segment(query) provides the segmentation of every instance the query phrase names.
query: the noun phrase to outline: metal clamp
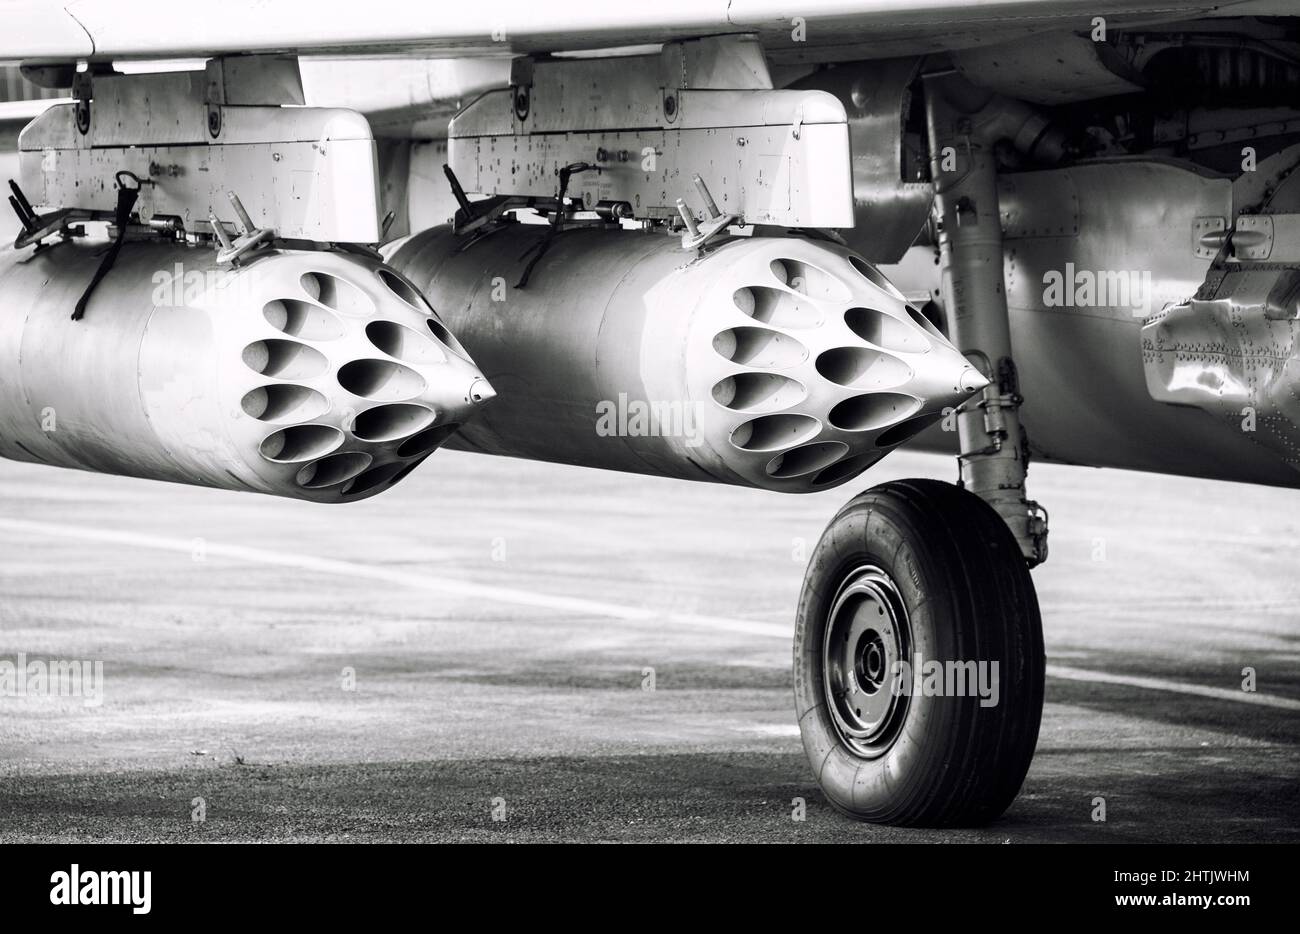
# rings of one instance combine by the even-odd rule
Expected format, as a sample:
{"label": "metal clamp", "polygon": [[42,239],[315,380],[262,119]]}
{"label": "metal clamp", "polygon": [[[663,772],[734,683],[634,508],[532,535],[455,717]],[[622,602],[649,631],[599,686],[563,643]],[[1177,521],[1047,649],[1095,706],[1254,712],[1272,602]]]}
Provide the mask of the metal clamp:
{"label": "metal clamp", "polygon": [[214,235],[220,244],[217,254],[217,264],[235,264],[241,257],[274,239],[276,233],[270,228],[258,228],[254,226],[241,201],[234,192],[226,192],[236,214],[240,234],[232,241],[224,229],[223,222],[219,221],[213,213],[209,213],[209,221]]}
{"label": "metal clamp", "polygon": [[741,218],[735,214],[722,214],[700,175],[693,175],[694,184],[704,203],[708,219],[699,224],[684,200],[678,197],[676,205],[686,229],[682,236],[682,248],[687,250],[701,248],[710,240],[718,236]]}

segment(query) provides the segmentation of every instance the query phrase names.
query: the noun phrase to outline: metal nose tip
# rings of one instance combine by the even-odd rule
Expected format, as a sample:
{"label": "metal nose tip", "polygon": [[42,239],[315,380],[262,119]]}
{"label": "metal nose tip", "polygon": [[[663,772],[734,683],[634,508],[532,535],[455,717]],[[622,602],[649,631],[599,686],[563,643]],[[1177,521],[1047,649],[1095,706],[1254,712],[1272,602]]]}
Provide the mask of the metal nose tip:
{"label": "metal nose tip", "polygon": [[961,373],[959,380],[959,385],[962,390],[968,393],[972,393],[982,389],[989,385],[990,381],[974,367],[967,365]]}
{"label": "metal nose tip", "polygon": [[468,396],[469,401],[474,404],[483,404],[496,397],[497,394],[486,379],[480,377],[474,380],[469,389]]}

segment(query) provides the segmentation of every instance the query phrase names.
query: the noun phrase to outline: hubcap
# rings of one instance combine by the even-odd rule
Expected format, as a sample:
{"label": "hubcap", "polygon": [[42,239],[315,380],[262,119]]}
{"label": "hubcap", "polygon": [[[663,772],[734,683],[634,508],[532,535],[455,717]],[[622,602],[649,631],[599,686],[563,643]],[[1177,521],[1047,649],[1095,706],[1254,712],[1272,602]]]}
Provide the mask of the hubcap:
{"label": "hubcap", "polygon": [[857,568],[846,577],[831,607],[823,641],[823,686],[830,715],[844,744],[860,757],[873,758],[884,753],[897,736],[909,702],[908,692],[894,687],[899,674],[899,663],[909,660],[911,634],[905,606],[892,579],[878,567],[868,565]]}

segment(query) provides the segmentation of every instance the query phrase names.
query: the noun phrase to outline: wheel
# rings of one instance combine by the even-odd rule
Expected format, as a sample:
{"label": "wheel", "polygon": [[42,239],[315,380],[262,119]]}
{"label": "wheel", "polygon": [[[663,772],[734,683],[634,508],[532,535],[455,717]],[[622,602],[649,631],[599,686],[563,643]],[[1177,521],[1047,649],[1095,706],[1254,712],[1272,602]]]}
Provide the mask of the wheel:
{"label": "wheel", "polygon": [[832,520],[812,554],[800,598],[794,644],[795,700],[802,740],[819,785],[834,807],[856,818],[879,823],[920,826],[971,826],[997,819],[1017,795],[1034,753],[1041,715],[1046,664],[1035,588],[1017,542],[998,514],[979,497],[950,484],[929,480],[905,480],[874,487],[851,500]]}

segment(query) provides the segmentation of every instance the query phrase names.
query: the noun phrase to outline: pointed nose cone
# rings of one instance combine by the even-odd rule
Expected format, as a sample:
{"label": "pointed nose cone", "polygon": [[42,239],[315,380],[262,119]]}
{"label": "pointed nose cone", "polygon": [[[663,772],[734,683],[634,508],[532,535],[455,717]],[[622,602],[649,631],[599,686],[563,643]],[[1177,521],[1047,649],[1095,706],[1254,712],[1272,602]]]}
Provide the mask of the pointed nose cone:
{"label": "pointed nose cone", "polygon": [[475,405],[481,405],[491,401],[497,394],[485,378],[479,377],[473,381],[469,389],[467,397],[470,402]]}
{"label": "pointed nose cone", "polygon": [[969,394],[982,390],[990,384],[989,380],[973,366],[968,365],[960,374],[959,385],[961,390]]}
{"label": "pointed nose cone", "polygon": [[924,411],[937,412],[946,407],[959,405],[989,384],[989,380],[954,347],[943,338],[931,335],[929,352],[908,360],[912,373],[912,378],[907,385],[907,391],[924,401]]}
{"label": "pointed nose cone", "polygon": [[472,361],[456,353],[447,353],[445,361],[427,366],[422,372],[427,381],[426,402],[440,413],[439,423],[448,422],[461,425],[480,411],[482,406],[495,397],[496,393],[487,380]]}

